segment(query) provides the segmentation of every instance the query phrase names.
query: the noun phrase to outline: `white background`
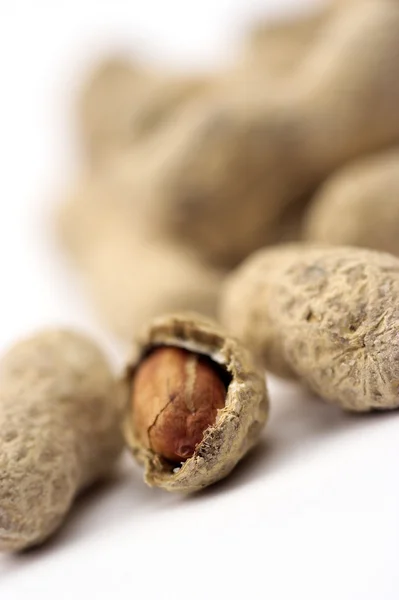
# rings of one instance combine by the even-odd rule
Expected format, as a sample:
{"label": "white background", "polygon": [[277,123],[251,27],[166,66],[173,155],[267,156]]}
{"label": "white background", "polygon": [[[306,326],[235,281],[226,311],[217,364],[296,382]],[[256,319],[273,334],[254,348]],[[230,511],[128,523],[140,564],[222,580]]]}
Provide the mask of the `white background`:
{"label": "white background", "polygon": [[[273,381],[269,384],[273,406],[270,423],[260,448],[240,466],[228,480],[193,498],[182,498],[144,487],[140,472],[127,455],[114,479],[78,501],[64,529],[42,549],[16,556],[0,556],[0,598],[6,600],[92,598],[96,600],[123,597],[159,600],[182,600],[238,598],[281,600],[395,600],[399,597],[398,541],[399,537],[399,413],[362,417],[349,416],[306,396],[295,387]],[[103,342],[119,365],[125,352],[98,326],[74,279],[58,254],[47,224],[59,191],[78,171],[73,143],[71,111],[74,90],[88,63],[102,47],[124,45],[152,60],[201,67],[228,56],[230,46],[243,22],[252,14],[297,6],[300,0],[213,0],[197,2],[170,0],[145,0],[141,2],[70,0],[65,2],[20,0],[0,0],[0,347],[1,351],[18,336],[47,324],[71,324],[87,330]]]}

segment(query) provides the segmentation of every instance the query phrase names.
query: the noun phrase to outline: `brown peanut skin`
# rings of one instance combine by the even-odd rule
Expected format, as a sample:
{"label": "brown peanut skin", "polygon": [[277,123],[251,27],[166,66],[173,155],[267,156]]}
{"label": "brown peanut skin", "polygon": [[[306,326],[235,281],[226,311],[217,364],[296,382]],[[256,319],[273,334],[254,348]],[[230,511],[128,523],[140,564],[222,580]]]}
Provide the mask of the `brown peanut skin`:
{"label": "brown peanut skin", "polygon": [[77,333],[59,330],[53,330],[40,333],[15,345],[0,362],[0,550],[20,550],[41,543],[60,527],[76,495],[110,470],[121,451],[123,445],[120,430],[121,398],[120,389],[102,353],[89,339]]}
{"label": "brown peanut skin", "polygon": [[294,244],[273,249],[260,251],[248,259],[227,281],[221,301],[220,313],[223,324],[245,342],[262,361],[266,368],[280,375],[297,377],[322,398],[351,411],[387,410],[399,407],[399,260],[392,255],[351,247],[324,247],[302,244]]}
{"label": "brown peanut skin", "polygon": [[225,387],[218,373],[205,358],[180,348],[160,347],[144,359],[137,369],[133,383],[132,396],[132,410],[134,427],[138,437],[144,445],[165,458],[177,463],[182,462],[193,455],[196,447],[201,441],[205,430],[215,422],[218,410],[224,407],[226,391]]}
{"label": "brown peanut skin", "polygon": [[148,354],[159,346],[169,346],[208,357],[226,378],[226,390],[224,396],[224,406],[218,409],[216,419],[203,433],[200,443],[195,446],[193,455],[183,462],[180,467],[172,464],[145,444],[135,429],[131,403],[127,404],[123,426],[125,441],[136,459],[145,466],[145,480],[149,485],[159,487],[171,492],[190,493],[198,491],[227,476],[243,456],[257,443],[268,416],[268,397],[263,370],[253,361],[253,357],[241,343],[229,335],[214,322],[194,313],[180,313],[169,315],[164,315],[152,320],[143,331],[135,345],[133,359],[126,372],[125,383],[128,396],[131,392],[139,365]]}

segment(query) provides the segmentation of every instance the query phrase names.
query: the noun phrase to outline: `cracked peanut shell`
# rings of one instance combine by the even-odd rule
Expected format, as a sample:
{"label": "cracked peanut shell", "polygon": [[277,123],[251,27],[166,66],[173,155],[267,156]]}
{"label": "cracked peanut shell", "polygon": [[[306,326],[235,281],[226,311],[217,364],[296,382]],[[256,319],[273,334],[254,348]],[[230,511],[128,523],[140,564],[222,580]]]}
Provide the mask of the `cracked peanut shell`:
{"label": "cracked peanut shell", "polygon": [[143,360],[159,347],[171,347],[188,351],[213,362],[215,369],[219,370],[226,387],[224,407],[218,410],[215,422],[204,431],[202,439],[196,447],[192,456],[180,463],[174,463],[164,458],[149,448],[135,429],[134,424],[133,402],[129,400],[124,420],[125,439],[133,454],[145,467],[145,480],[149,485],[184,493],[195,492],[227,476],[239,461],[258,440],[268,415],[268,398],[263,371],[256,366],[249,352],[236,340],[228,335],[213,322],[193,313],[163,316],[153,320],[142,335],[135,349],[135,356],[126,373],[126,382],[130,395],[134,385],[136,374]]}
{"label": "cracked peanut shell", "polygon": [[220,314],[222,322],[251,348],[266,368],[281,376],[293,376],[298,378],[325,400],[338,404],[345,409],[360,412],[375,409],[392,409],[399,406],[399,260],[392,255],[351,247],[327,247],[294,244],[258,252],[247,260],[227,281],[222,296]]}
{"label": "cracked peanut shell", "polygon": [[17,343],[4,357],[0,364],[0,550],[20,550],[41,543],[60,527],[76,495],[108,472],[121,452],[123,442],[120,430],[121,400],[120,389],[103,355],[90,340],[76,333],[62,330],[48,330]]}

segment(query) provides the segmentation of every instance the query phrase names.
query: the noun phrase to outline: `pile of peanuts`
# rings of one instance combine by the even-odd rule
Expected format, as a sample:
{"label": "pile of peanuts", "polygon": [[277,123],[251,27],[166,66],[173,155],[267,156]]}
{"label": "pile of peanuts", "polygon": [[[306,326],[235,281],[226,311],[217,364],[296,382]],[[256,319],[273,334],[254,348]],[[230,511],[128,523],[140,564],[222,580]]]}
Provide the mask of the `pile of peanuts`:
{"label": "pile of peanuts", "polygon": [[0,549],[17,550],[41,543],[60,526],[77,494],[112,468],[125,445],[144,467],[147,484],[182,493],[195,492],[225,477],[258,440],[268,417],[269,401],[264,372],[296,379],[322,399],[358,413],[399,407],[399,257],[399,153],[399,3],[395,0],[334,0],[314,14],[305,15],[289,22],[260,24],[251,31],[235,68],[204,76],[155,73],[122,57],[107,58],[84,83],[77,106],[79,128],[85,159],[81,180],[59,207],[54,223],[61,246],[82,274],[85,288],[106,325],[122,338],[133,342],[133,353],[122,376],[114,375],[97,345],[75,332],[47,330],[15,345],[0,363]]}

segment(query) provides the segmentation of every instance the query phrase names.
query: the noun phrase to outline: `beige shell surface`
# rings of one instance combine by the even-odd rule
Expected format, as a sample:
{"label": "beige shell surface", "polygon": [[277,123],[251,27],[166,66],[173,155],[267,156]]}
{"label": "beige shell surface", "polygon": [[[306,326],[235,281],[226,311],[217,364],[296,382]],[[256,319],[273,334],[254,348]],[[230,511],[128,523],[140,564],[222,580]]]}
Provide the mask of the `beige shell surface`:
{"label": "beige shell surface", "polygon": [[131,120],[143,89],[147,87],[147,78],[138,65],[130,61],[127,57],[115,55],[104,58],[87,76],[79,92],[76,109],[77,111],[78,131],[82,139],[84,148],[91,162],[96,165],[101,164],[108,155],[123,148],[134,137],[135,133]]}
{"label": "beige shell surface", "polygon": [[81,184],[80,188],[63,203],[57,215],[57,233],[63,249],[73,260],[75,268],[81,273],[83,286],[102,321],[120,337],[129,341],[138,333],[143,323],[156,316],[168,312],[180,310],[196,310],[211,316],[215,314],[220,289],[225,273],[204,265],[188,249],[168,240],[163,240],[151,233],[151,220],[140,213],[140,207],[124,205],[119,191],[105,181],[97,178]]}
{"label": "beige shell surface", "polygon": [[399,4],[391,0],[355,0],[342,3],[342,9],[335,11],[319,38],[317,45],[304,62],[296,81],[301,117],[307,129],[307,138],[303,140],[303,154],[309,165],[323,174],[323,178],[348,161],[371,152],[376,152],[397,143],[399,136],[399,121],[397,109],[399,101],[399,86],[397,77],[399,56]]}
{"label": "beige shell surface", "polygon": [[138,442],[132,429],[128,409],[124,422],[125,438],[135,457],[145,465],[145,479],[148,484],[164,488],[169,491],[188,493],[197,491],[225,477],[250,448],[257,442],[268,415],[268,398],[263,372],[255,366],[251,356],[238,341],[228,336],[213,322],[192,313],[160,317],[152,322],[140,339],[132,365],[127,371],[126,380],[129,386],[134,373],[134,368],[143,354],[153,347],[161,345],[171,345],[206,355],[224,368],[231,379],[227,391],[225,408],[219,411],[215,424],[207,429],[201,442],[197,447],[193,456],[177,467],[162,461],[159,456],[141,446]]}
{"label": "beige shell surface", "polygon": [[127,56],[110,55],[99,63],[88,76],[82,87],[78,100],[77,107],[79,132],[92,164],[101,167],[110,159],[140,142],[148,135],[152,134],[182,106],[192,98],[203,93],[211,84],[210,77],[158,72],[152,71],[133,61]]}
{"label": "beige shell surface", "polygon": [[245,45],[244,65],[252,69],[260,69],[267,75],[271,75],[275,78],[291,75],[298,67],[305,56],[312,48],[324,23],[329,16],[332,9],[329,3],[320,8],[304,10],[296,14],[273,20],[261,20],[254,24],[248,33]]}
{"label": "beige shell surface", "polygon": [[[191,114],[187,113],[174,123],[176,129],[181,128],[182,134],[174,146],[179,152],[164,151],[166,156],[157,156],[152,165],[153,174],[148,181],[155,181],[161,193],[153,196],[159,205],[156,215],[160,230],[170,237],[191,247],[208,263],[223,268],[230,268],[236,265],[254,249],[279,240],[279,223],[288,204],[301,198],[307,187],[307,172],[304,176],[296,142],[297,130],[290,127],[291,109],[281,105],[275,94],[268,93],[258,85],[232,90],[230,96],[221,94],[208,102],[190,106]],[[177,132],[164,130],[162,140],[166,150]],[[285,177],[288,163],[293,177]],[[162,169],[168,160],[168,170]]]}
{"label": "beige shell surface", "polygon": [[390,409],[399,407],[399,260],[390,255],[351,247],[322,247],[298,244],[259,252],[244,263],[227,281],[222,298],[220,313],[225,326],[244,341],[262,359],[265,366],[281,375],[295,375],[324,399],[354,411],[368,411],[374,409]]}
{"label": "beige shell surface", "polygon": [[18,343],[5,355],[0,364],[0,550],[17,550],[41,543],[60,526],[76,495],[83,489],[108,472],[119,455],[123,445],[120,429],[120,417],[122,406],[121,388],[117,383],[104,356],[92,342],[80,334],[61,330],[48,330]]}
{"label": "beige shell surface", "polygon": [[348,165],[328,178],[311,203],[305,220],[303,237],[308,241],[338,245],[350,245],[364,247],[399,255],[399,148],[390,151],[368,156]]}
{"label": "beige shell surface", "polygon": [[[245,83],[229,93],[205,98],[206,102],[190,105],[190,114],[183,118],[183,114],[172,123],[173,129],[160,133],[159,146],[166,149],[162,156],[156,154],[147,175],[155,193],[149,195],[159,200],[160,209],[156,212],[160,225],[167,234],[192,247],[211,264],[233,267],[255,250],[278,241],[278,224],[287,209],[311,194],[324,179],[347,162],[367,153],[376,152],[397,143],[399,139],[399,88],[397,75],[399,60],[399,4],[390,0],[370,0],[363,2],[349,2],[333,12],[301,67],[284,85],[252,84]],[[184,133],[176,140],[176,130]]]}

